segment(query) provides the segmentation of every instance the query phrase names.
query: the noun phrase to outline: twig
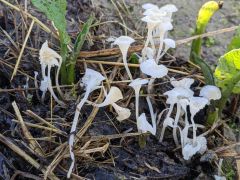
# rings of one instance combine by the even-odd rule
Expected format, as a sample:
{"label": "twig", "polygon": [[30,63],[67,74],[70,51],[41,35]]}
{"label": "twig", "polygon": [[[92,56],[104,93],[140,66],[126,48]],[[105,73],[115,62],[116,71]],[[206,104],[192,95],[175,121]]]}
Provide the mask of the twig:
{"label": "twig", "polygon": [[12,104],[13,108],[18,119],[20,123],[22,130],[23,133],[25,137],[29,143],[30,148],[40,156],[43,157],[45,156],[43,151],[41,147],[36,140],[34,140],[33,136],[31,134],[28,130],[28,129],[25,124],[18,107],[15,101]]}
{"label": "twig", "polygon": [[20,62],[22,56],[27,42],[33,27],[35,21],[33,19],[32,21],[27,34],[26,36],[22,47],[20,53],[16,62],[16,64],[12,75],[11,80],[12,82],[13,77],[16,75]]}
{"label": "twig", "polygon": [[[2,142],[4,144],[20,156],[25,160],[28,162],[34,167],[39,170],[43,173],[47,172],[45,167],[41,168],[42,166],[35,160],[25,152],[12,142],[12,140],[6,137],[0,133],[0,142]],[[52,173],[50,173],[48,178],[52,180],[59,180],[59,178],[58,178]]]}

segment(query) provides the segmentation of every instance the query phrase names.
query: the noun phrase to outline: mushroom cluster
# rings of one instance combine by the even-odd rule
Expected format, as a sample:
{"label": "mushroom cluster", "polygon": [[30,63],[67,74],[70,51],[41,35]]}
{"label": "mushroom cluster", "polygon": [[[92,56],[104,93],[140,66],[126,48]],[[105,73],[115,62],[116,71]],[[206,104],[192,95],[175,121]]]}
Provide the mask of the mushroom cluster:
{"label": "mushroom cluster", "polygon": [[[147,22],[147,38],[139,60],[140,64],[140,69],[142,73],[141,77],[146,78],[133,77],[128,66],[127,55],[131,44],[135,42],[133,38],[126,36],[121,36],[115,39],[113,45],[118,45],[121,52],[125,69],[130,80],[129,86],[134,90],[135,96],[135,116],[138,132],[145,133],[149,132],[155,136],[157,132],[157,126],[156,119],[157,115],[151,102],[149,94],[151,93],[155,79],[167,76],[168,72],[168,68],[158,62],[170,48],[175,48],[176,45],[174,40],[168,38],[168,31],[173,29],[172,23],[172,14],[177,11],[176,5],[169,4],[160,8],[153,4],[147,3],[142,6],[144,10],[142,21]],[[198,112],[206,106],[210,104],[210,101],[221,99],[221,93],[218,87],[207,85],[200,90],[199,96],[194,96],[194,92],[190,89],[195,80],[189,78],[185,78],[181,80],[176,80],[172,77],[170,81],[173,88],[163,94],[167,97],[166,103],[170,106],[159,114],[160,118],[164,111],[168,111],[162,123],[162,130],[160,136],[160,142],[162,142],[167,127],[172,128],[175,145],[182,145],[182,153],[185,160],[188,160],[197,153],[204,153],[207,148],[207,143],[206,138],[202,135],[197,135],[197,128],[204,128],[204,126],[195,123],[194,118]],[[73,150],[75,135],[80,114],[82,107],[86,103],[99,108],[111,105],[117,114],[116,119],[120,122],[130,117],[131,113],[129,109],[118,105],[118,101],[124,98],[120,89],[115,86],[110,87],[108,93],[101,83],[106,79],[100,73],[92,69],[87,68],[85,74],[82,79],[80,84],[85,88],[85,93],[80,101],[77,105],[69,137],[69,149],[72,162],[66,177],[70,178],[75,162],[75,158]],[[62,62],[62,58],[59,54],[49,47],[47,41],[42,46],[40,53],[40,61],[42,73],[42,79],[40,87],[43,100],[48,89],[57,103],[64,106],[64,102],[58,99],[52,88],[51,73],[51,67],[57,66],[56,80],[56,84],[59,95],[63,98],[63,94],[60,89],[58,81],[58,77]],[[143,85],[147,85],[148,94],[146,100],[148,105],[151,123],[147,119],[146,112],[139,112],[139,105],[140,91]],[[104,102],[97,104],[87,100],[89,95],[95,90],[100,88],[103,90],[105,97]],[[189,137],[189,132],[192,132],[192,136]],[[36,72],[35,81],[38,75]],[[35,83],[37,87],[37,81]]]}
{"label": "mushroom cluster", "polygon": [[[185,78],[178,81],[174,79],[171,79],[171,83],[174,88],[164,93],[168,97],[166,103],[170,105],[168,112],[163,122],[163,127],[161,132],[160,143],[163,139],[166,127],[171,127],[173,130],[173,138],[177,146],[179,143],[177,134],[177,130],[179,130],[181,139],[182,153],[185,160],[189,160],[194,154],[198,153],[202,154],[206,151],[207,147],[207,142],[205,137],[201,135],[197,136],[197,128],[200,127],[204,128],[204,126],[196,124],[194,120],[195,115],[207,105],[209,104],[211,100],[217,100],[221,98],[221,93],[218,87],[210,85],[207,85],[202,88],[198,97],[194,96],[194,92],[190,88],[194,81],[193,79],[189,78]],[[179,122],[183,115],[185,116],[183,124],[185,125],[182,129]],[[188,137],[189,128],[192,128],[193,136],[192,134],[192,139]],[[176,106],[176,111],[175,118],[171,117],[175,104]],[[191,114],[189,115],[189,111],[186,110],[188,106]],[[189,116],[191,124],[187,121]]]}

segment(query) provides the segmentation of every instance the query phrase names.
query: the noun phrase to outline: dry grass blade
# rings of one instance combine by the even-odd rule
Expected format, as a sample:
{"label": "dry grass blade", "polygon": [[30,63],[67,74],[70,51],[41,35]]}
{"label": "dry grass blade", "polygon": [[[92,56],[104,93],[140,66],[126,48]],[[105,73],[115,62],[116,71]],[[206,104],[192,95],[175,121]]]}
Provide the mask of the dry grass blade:
{"label": "dry grass blade", "polygon": [[[2,142],[4,144],[20,156],[28,162],[34,167],[39,170],[43,173],[47,172],[46,171],[46,168],[43,167],[35,160],[25,152],[12,142],[12,140],[6,137],[0,133],[0,142]],[[59,178],[58,178],[52,173],[50,173],[48,178],[52,180],[59,180]]]}
{"label": "dry grass blade", "polygon": [[23,172],[18,170],[16,171],[15,172],[11,178],[10,180],[16,180],[17,178],[17,176],[21,176],[27,178],[36,180],[40,180],[43,179],[38,176],[25,172]]}
{"label": "dry grass blade", "polygon": [[16,115],[20,123],[22,130],[23,133],[25,137],[29,143],[30,148],[40,156],[43,157],[45,156],[43,151],[41,147],[28,130],[27,126],[25,124],[18,107],[15,101],[12,104],[13,107]]}
{"label": "dry grass blade", "polygon": [[56,131],[54,132],[59,132],[60,134],[67,135],[64,131],[61,131],[61,130],[57,128],[53,125],[47,121],[36,114],[30,110],[28,110],[27,109],[26,114],[42,123],[43,123],[50,127],[51,128],[55,129]]}
{"label": "dry grass blade", "polygon": [[[240,159],[236,159],[237,169],[238,174],[238,178],[240,178]],[[240,158],[240,157],[239,156],[239,158]]]}
{"label": "dry grass blade", "polygon": [[20,61],[22,56],[27,42],[31,32],[34,24],[34,20],[32,20],[32,21],[27,34],[25,38],[24,42],[19,55],[17,60],[16,63],[14,70],[12,74],[11,81],[16,74],[20,63]]}

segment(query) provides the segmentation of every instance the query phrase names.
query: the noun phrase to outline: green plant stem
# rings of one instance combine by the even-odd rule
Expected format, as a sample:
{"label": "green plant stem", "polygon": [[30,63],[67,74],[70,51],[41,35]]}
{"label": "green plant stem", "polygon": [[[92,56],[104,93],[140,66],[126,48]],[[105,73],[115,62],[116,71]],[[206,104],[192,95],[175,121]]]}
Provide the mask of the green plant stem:
{"label": "green plant stem", "polygon": [[62,63],[60,72],[61,80],[61,84],[66,84],[64,85],[68,84],[68,80],[66,79],[68,79],[67,68],[67,61],[68,51],[67,44],[64,44],[62,40],[60,40],[60,54],[62,58]]}

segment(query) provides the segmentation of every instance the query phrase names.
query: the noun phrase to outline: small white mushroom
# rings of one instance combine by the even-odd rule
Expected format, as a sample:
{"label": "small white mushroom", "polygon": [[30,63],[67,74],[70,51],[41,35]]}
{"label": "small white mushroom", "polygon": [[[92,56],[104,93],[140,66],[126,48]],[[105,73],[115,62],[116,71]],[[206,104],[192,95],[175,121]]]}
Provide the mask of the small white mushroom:
{"label": "small white mushroom", "polygon": [[171,85],[174,87],[180,87],[184,88],[189,89],[194,82],[194,79],[190,78],[184,78],[180,80],[175,80],[175,78],[171,78]]}
{"label": "small white mushroom", "polygon": [[[52,67],[57,66],[56,82],[56,86],[58,91],[61,96],[62,97],[63,97],[63,93],[61,92],[60,87],[58,82],[59,74],[62,62],[62,57],[56,52],[52,49],[48,47],[48,41],[46,41],[42,46],[39,53],[39,59],[41,66],[41,68],[43,79],[42,83],[48,85],[48,87],[47,87],[53,97],[57,103],[63,106],[65,105],[62,101],[61,102],[55,94],[52,87],[51,76],[50,72]],[[47,76],[46,74],[46,67],[48,68],[47,71]],[[48,81],[48,83],[44,82],[47,81]],[[44,90],[46,89],[44,88],[43,88]],[[40,85],[43,86],[45,85]],[[43,94],[45,93],[44,91]],[[47,77],[47,80],[46,78]]]}
{"label": "small white mushroom", "polygon": [[179,11],[178,10],[176,6],[172,4],[168,4],[160,8],[161,11],[167,12],[169,18],[172,18],[172,13]]}
{"label": "small white mushroom", "polygon": [[164,39],[163,41],[165,45],[164,49],[159,58],[160,60],[170,48],[175,48],[176,46],[176,44],[174,40],[172,39],[166,38],[168,39]]}
{"label": "small white mushroom", "polygon": [[130,71],[128,67],[127,60],[127,53],[130,46],[133,42],[134,42],[136,41],[132,38],[128,36],[121,36],[119,37],[115,40],[113,44],[116,45],[118,45],[123,57],[123,62],[128,75],[131,80],[133,79]]}
{"label": "small white mushroom", "polygon": [[152,77],[153,78],[161,78],[167,75],[168,71],[168,68],[166,66],[162,65],[157,65],[157,64],[154,59],[149,59],[145,61],[144,61],[140,64],[140,68],[143,73]]}
{"label": "small white mushroom", "polygon": [[197,137],[197,139],[196,143],[190,142],[192,143],[188,143],[183,147],[182,151],[183,157],[185,160],[188,160],[194,155],[198,152],[198,153],[203,154],[207,149],[207,141],[205,137]]}
{"label": "small white mushroom", "polygon": [[209,100],[203,97],[192,97],[188,99],[190,100],[189,103],[190,110],[191,116],[191,121],[193,128],[193,143],[197,142],[196,141],[196,133],[197,129],[195,125],[194,118],[195,115],[209,103]]}
{"label": "small white mushroom", "polygon": [[146,10],[149,9],[159,9],[158,6],[151,3],[146,3],[142,5],[142,8]]}
{"label": "small white mushroom", "polygon": [[94,104],[94,106],[101,107],[102,107],[113,104],[114,103],[121,99],[123,99],[123,96],[121,90],[117,87],[112,86],[110,89],[110,90],[105,99],[102,103],[98,104]]}
{"label": "small white mushroom", "polygon": [[135,95],[135,107],[136,119],[138,119],[139,115],[139,93],[142,85],[147,84],[148,82],[148,80],[139,78],[134,80],[128,85],[130,86],[134,89]]}
{"label": "small white mushroom", "polygon": [[69,146],[70,156],[72,160],[72,162],[68,172],[67,177],[70,178],[71,174],[72,173],[75,161],[75,157],[73,151],[74,137],[75,137],[74,133],[76,130],[81,109],[85,102],[86,102],[89,95],[93,90],[97,89],[97,88],[105,78],[98,72],[91,69],[87,68],[85,74],[82,79],[82,84],[85,88],[86,91],[84,96],[83,98],[77,106],[74,117],[70,133],[69,142]]}
{"label": "small white mushroom", "polygon": [[115,103],[112,104],[112,105],[116,112],[117,112],[118,116],[117,115],[116,119],[121,122],[122,121],[130,117],[131,113],[131,112],[128,108],[124,108],[119,106]]}
{"label": "small white mushroom", "polygon": [[156,132],[147,120],[145,113],[143,113],[138,117],[137,122],[137,127],[139,132],[144,133],[150,132],[151,134],[155,135],[156,133]]}
{"label": "small white mushroom", "polygon": [[211,85],[207,85],[203,87],[200,91],[200,96],[207,98],[209,101],[212,100],[219,100],[221,97],[221,92],[219,88],[215,86]]}

